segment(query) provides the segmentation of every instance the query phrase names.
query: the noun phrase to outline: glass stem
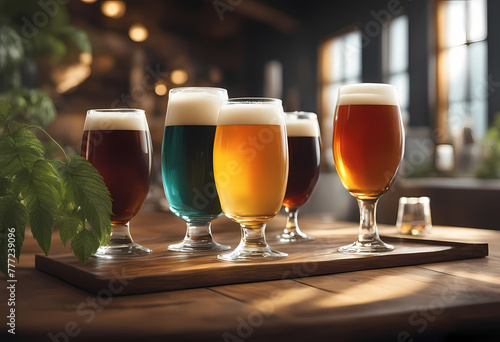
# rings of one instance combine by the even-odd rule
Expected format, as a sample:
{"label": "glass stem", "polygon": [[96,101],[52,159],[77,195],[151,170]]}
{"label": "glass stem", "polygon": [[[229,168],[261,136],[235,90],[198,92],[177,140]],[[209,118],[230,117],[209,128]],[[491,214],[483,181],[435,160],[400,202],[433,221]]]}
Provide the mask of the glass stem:
{"label": "glass stem", "polygon": [[184,240],[189,240],[195,242],[212,242],[213,238],[211,232],[211,222],[206,223],[202,224],[187,223],[187,228],[186,235]]}
{"label": "glass stem", "polygon": [[129,228],[129,224],[128,222],[124,224],[112,224],[112,233],[111,231],[109,246],[125,245],[134,243],[131,237]]}
{"label": "glass stem", "polygon": [[240,244],[244,244],[245,248],[254,249],[263,248],[267,246],[267,243],[265,237],[265,230],[266,224],[252,225],[252,226],[241,224],[242,236],[242,240]]}
{"label": "glass stem", "polygon": [[372,241],[379,238],[376,221],[376,217],[375,215],[378,198],[374,199],[357,199],[359,207],[360,213],[360,223],[358,241],[363,243]]}
{"label": "glass stem", "polygon": [[296,207],[295,209],[291,208],[285,207],[285,211],[288,213],[286,225],[284,232],[286,234],[292,234],[296,232],[298,228],[298,210]]}

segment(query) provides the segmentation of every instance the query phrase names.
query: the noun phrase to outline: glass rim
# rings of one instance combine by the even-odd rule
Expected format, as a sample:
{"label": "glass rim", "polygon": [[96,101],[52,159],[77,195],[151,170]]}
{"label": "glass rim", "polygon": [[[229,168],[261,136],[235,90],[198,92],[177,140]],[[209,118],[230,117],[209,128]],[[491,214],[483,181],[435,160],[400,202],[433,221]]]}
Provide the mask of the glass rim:
{"label": "glass rim", "polygon": [[87,111],[87,115],[90,115],[98,113],[112,113],[121,114],[119,113],[126,114],[145,114],[145,110],[141,109],[133,108],[114,108],[110,109],[92,109]]}
{"label": "glass rim", "polygon": [[227,89],[218,87],[204,87],[206,86],[200,87],[190,86],[188,87],[176,87],[169,90],[169,94],[185,92],[209,92],[213,93],[220,92],[225,93],[227,96]]}
{"label": "glass rim", "polygon": [[339,87],[339,90],[345,88],[351,88],[349,87],[355,88],[360,87],[388,87],[396,89],[398,88],[395,85],[387,83],[380,83],[372,82],[368,82],[366,83],[359,83],[345,84]]}
{"label": "glass rim", "polygon": [[282,102],[281,99],[274,98],[260,97],[240,97],[236,98],[230,98],[227,100],[225,100],[223,104],[254,104],[252,103],[261,104],[280,104],[281,106]]}
{"label": "glass rim", "polygon": [[[395,105],[399,107],[399,103],[398,88],[392,84],[384,83],[357,83],[353,84],[348,84],[340,86],[338,89],[337,101],[335,107],[337,108],[342,101],[344,105],[344,101],[340,100],[349,98],[357,104],[365,104],[376,105],[380,104],[389,105]],[[365,98],[360,102],[360,96]]]}
{"label": "glass rim", "polygon": [[408,197],[402,196],[404,197],[400,197],[399,202],[401,204],[423,204],[428,203],[430,202],[430,198],[428,196],[414,197]]}
{"label": "glass rim", "polygon": [[301,111],[295,111],[291,112],[285,112],[285,114],[287,118],[300,119],[304,119],[317,120],[317,114],[313,112]]}

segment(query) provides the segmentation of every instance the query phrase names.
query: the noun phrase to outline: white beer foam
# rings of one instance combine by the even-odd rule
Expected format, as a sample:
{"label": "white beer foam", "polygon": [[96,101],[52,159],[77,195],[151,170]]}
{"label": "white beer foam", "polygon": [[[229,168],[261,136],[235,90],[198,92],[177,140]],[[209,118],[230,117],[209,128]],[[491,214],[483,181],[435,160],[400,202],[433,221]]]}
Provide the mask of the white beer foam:
{"label": "white beer foam", "polygon": [[290,137],[320,137],[320,131],[319,126],[317,120],[311,119],[291,119],[287,116],[286,120],[287,130],[287,135]]}
{"label": "white beer foam", "polygon": [[398,106],[398,99],[397,90],[394,86],[386,84],[367,83],[363,84],[356,84],[343,86],[340,88],[338,105],[359,105],[363,104],[386,105],[393,105]]}
{"label": "white beer foam", "polygon": [[85,121],[84,130],[133,130],[146,131],[148,130],[146,118],[143,111],[140,111],[133,113],[125,111],[115,111],[111,112],[105,111],[93,110],[88,112]]}
{"label": "white beer foam", "polygon": [[170,93],[165,122],[165,126],[188,125],[216,125],[219,113],[220,106],[223,101],[227,100],[227,95],[224,96],[220,90],[216,91],[192,90],[184,92],[183,91]]}
{"label": "white beer foam", "polygon": [[218,123],[218,125],[280,125],[284,123],[284,114],[281,102],[245,102],[242,99],[242,102],[234,103],[229,103],[221,107]]}

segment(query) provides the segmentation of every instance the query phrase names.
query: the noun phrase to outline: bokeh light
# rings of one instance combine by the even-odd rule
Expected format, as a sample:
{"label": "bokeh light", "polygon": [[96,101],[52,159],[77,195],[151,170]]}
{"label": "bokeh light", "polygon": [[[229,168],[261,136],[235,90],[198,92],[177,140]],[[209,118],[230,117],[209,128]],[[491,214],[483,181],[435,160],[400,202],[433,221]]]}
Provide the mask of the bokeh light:
{"label": "bokeh light", "polygon": [[182,69],[176,69],[171,72],[170,77],[171,82],[178,85],[186,83],[188,79],[188,72]]}
{"label": "bokeh light", "polygon": [[126,10],[126,6],[124,2],[123,1],[115,0],[110,0],[102,2],[101,6],[101,10],[103,14],[111,18],[119,18],[123,16],[125,14]]}
{"label": "bokeh light", "polygon": [[155,92],[158,96],[162,96],[166,95],[167,91],[167,89],[166,85],[162,82],[157,82],[155,86]]}
{"label": "bokeh light", "polygon": [[149,35],[149,33],[147,29],[144,25],[140,24],[135,24],[130,27],[129,31],[129,35],[130,39],[136,42],[141,42],[147,39]]}

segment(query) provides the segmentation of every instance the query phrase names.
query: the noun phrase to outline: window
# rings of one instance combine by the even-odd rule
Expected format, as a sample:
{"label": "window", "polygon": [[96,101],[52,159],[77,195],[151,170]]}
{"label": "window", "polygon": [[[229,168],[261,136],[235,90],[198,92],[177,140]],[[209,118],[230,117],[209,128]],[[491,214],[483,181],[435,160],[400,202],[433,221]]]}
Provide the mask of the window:
{"label": "window", "polygon": [[325,41],[320,47],[320,94],[323,153],[324,159],[328,165],[333,166],[332,142],[333,130],[333,122],[335,106],[337,99],[338,88],[344,84],[361,83],[361,32],[358,30],[353,30],[346,33],[336,36]]}
{"label": "window", "polygon": [[437,20],[438,36],[437,74],[438,86],[438,111],[437,126],[441,133],[441,137],[449,140],[462,135],[464,128],[471,128],[476,139],[482,138],[486,132],[488,120],[487,95],[488,88],[487,53],[487,19],[486,0],[467,0],[457,1],[441,0],[438,4]]}
{"label": "window", "polygon": [[408,18],[405,14],[392,19],[384,30],[384,65],[383,69],[384,75],[384,82],[390,83],[398,88],[398,92],[400,104],[400,108],[405,122],[409,119],[408,113],[409,105],[409,95],[408,50],[409,46],[408,23]]}

